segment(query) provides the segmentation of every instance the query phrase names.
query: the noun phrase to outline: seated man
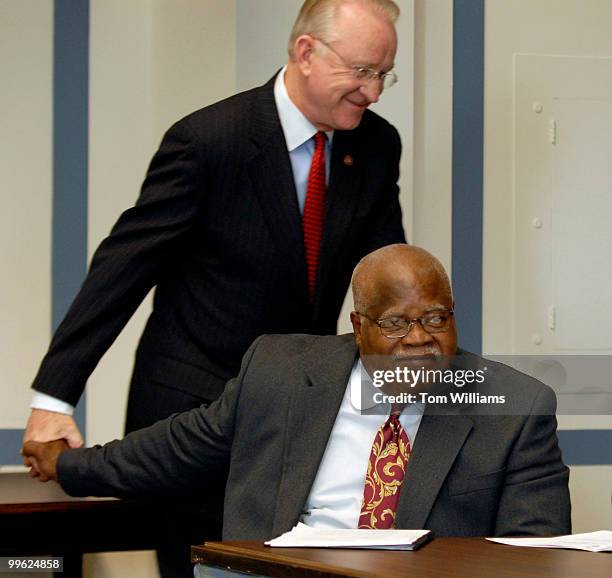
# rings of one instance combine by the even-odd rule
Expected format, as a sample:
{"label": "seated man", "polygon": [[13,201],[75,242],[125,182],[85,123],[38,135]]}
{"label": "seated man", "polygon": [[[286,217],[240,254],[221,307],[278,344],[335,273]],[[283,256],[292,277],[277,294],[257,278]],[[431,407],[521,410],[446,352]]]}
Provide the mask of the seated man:
{"label": "seated man", "polygon": [[[225,498],[223,537],[232,540],[268,540],[292,528],[299,521],[318,527],[427,528],[439,536],[548,535],[570,533],[568,474],[557,443],[554,394],[547,386],[512,369],[458,350],[450,282],[440,263],[423,249],[406,245],[389,245],[363,258],[353,273],[354,312],[350,313],[355,335],[332,336],[272,335],[257,338],[243,358],[241,370],[214,404],[174,416],[101,447],[67,450],[61,442],[25,443],[23,454],[35,461],[43,479],[55,479],[72,495],[122,496],[173,495],[200,488],[221,462],[230,463]],[[371,376],[373,364],[379,358],[414,366],[421,363],[431,367],[432,360],[464,358],[471,367],[485,367],[483,384],[475,384],[506,408],[491,416],[474,397],[438,412],[446,397],[437,395],[434,404],[419,395],[400,406],[386,405],[386,414],[359,411],[351,399],[351,385],[360,385],[362,366]],[[475,391],[464,384],[461,392]]]}

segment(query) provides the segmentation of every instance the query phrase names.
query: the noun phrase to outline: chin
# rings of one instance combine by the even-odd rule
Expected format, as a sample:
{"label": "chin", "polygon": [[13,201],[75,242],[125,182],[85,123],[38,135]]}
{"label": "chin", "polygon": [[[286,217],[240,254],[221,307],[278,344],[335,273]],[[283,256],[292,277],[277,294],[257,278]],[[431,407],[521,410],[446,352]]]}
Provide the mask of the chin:
{"label": "chin", "polygon": [[358,113],[344,114],[335,118],[335,126],[336,130],[350,130],[354,129],[358,127],[362,119],[365,109]]}
{"label": "chin", "polygon": [[336,130],[352,130],[358,127],[361,121],[361,119],[352,122],[348,122],[338,123]]}

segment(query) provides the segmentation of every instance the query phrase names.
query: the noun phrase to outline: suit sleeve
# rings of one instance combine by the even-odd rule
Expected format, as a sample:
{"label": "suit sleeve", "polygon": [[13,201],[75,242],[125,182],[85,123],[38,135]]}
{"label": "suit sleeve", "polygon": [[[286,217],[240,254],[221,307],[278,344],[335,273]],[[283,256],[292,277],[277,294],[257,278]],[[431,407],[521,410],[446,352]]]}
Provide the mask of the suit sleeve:
{"label": "suit sleeve", "polygon": [[556,401],[554,393],[546,387],[536,399],[531,414],[526,420],[523,428],[515,444],[507,464],[507,472],[498,511],[495,532],[495,536],[514,535],[528,535],[541,536],[566,534],[571,532],[570,503],[568,484],[569,470],[563,463],[556,433],[557,422],[555,417]]}
{"label": "suit sleeve", "polygon": [[201,491],[206,482],[229,462],[237,408],[243,382],[258,344],[258,338],[245,354],[239,374],[228,382],[221,397],[208,407],[203,406],[180,414],[176,414],[149,427],[131,433],[121,440],[116,440],[101,446],[67,450],[60,455],[57,466],[59,482],[67,493],[74,496],[108,496],[123,497],[178,496],[187,491],[194,490]]}
{"label": "suit sleeve", "polygon": [[385,171],[385,179],[380,188],[380,197],[375,210],[370,217],[368,227],[369,235],[365,237],[359,253],[363,256],[379,248],[390,244],[405,243],[406,239],[402,223],[402,212],[399,200],[399,166],[402,148],[399,134],[393,126],[386,124],[386,134],[380,140],[388,144],[388,150],[385,155],[388,165]]}
{"label": "suit sleeve", "polygon": [[199,157],[200,151],[187,121],[183,120],[173,126],[166,134],[158,151],[152,161],[136,205],[123,213],[109,235],[99,246],[93,257],[89,271],[76,297],[54,336],[33,383],[34,389],[61,399],[75,405],[84,389],[86,381],[101,358],[168,265],[178,254],[199,211],[198,195],[201,188],[202,163]]}

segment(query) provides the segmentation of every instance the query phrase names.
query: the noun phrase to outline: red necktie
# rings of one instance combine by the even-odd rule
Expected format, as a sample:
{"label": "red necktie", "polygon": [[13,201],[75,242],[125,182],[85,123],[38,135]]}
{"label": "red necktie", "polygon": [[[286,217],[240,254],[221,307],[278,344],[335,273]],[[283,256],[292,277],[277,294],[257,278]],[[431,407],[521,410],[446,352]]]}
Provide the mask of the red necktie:
{"label": "red necktie", "polygon": [[314,303],[316,278],[318,266],[320,247],[323,231],[326,184],[326,173],[325,148],[326,136],[324,132],[320,131],[315,134],[315,148],[309,174],[303,216],[303,224],[304,240],[308,277],[309,298],[310,303]]}
{"label": "red necktie", "polygon": [[398,418],[399,412],[392,412],[389,418],[378,431],[375,437],[371,451],[366,476],[363,500],[358,525],[359,529],[387,529],[394,528],[397,508],[405,470],[410,457],[411,449],[409,438],[400,423]]}

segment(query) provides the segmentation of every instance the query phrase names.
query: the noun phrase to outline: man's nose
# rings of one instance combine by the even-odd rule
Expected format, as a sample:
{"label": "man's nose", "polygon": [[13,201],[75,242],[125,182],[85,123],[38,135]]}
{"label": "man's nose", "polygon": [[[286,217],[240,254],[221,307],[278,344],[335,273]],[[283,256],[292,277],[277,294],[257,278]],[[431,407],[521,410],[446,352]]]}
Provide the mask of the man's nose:
{"label": "man's nose", "polygon": [[360,91],[365,95],[370,103],[377,103],[383,91],[383,82],[379,79],[374,78],[369,80],[360,87]]}

